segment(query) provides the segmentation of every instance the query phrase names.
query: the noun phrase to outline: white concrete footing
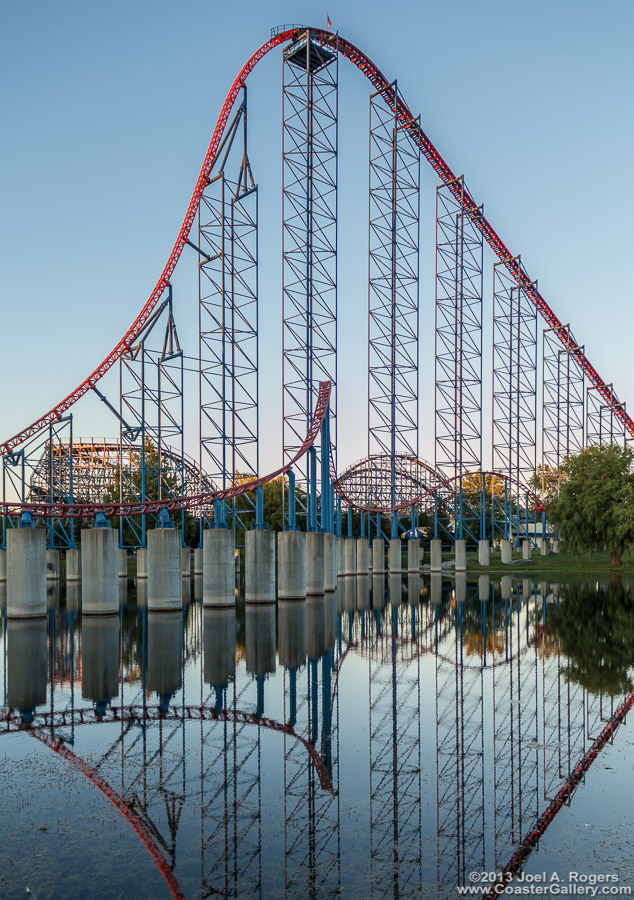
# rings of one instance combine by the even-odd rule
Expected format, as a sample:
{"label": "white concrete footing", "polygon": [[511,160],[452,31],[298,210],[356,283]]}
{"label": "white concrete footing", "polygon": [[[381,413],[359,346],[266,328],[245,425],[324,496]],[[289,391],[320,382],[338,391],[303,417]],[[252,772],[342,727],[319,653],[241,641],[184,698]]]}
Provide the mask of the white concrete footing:
{"label": "white concrete footing", "polygon": [[337,572],[338,576],[343,576],[345,573],[345,544],[346,542],[345,538],[340,537],[336,539],[337,541]]}
{"label": "white concrete footing", "polygon": [[368,539],[364,537],[357,540],[356,561],[357,575],[369,575],[369,548]]}
{"label": "white concrete footing", "polygon": [[44,616],[46,612],[46,529],[33,527],[19,527],[7,530],[7,617],[31,617]]}
{"label": "white concrete footing", "polygon": [[194,550],[194,574],[195,576],[203,574],[203,548],[199,547]]}
{"label": "white concrete footing", "polygon": [[356,554],[357,546],[355,538],[345,538],[345,575],[347,576],[356,575]]}
{"label": "white concrete footing", "polygon": [[204,606],[235,606],[235,562],[234,555],[235,540],[233,531],[225,528],[214,528],[203,530],[203,560],[202,597]]}
{"label": "white concrete footing", "polygon": [[59,550],[55,549],[46,549],[46,580],[58,580],[60,576],[60,563]]}
{"label": "white concrete footing", "polygon": [[512,542],[509,540],[501,540],[501,564],[508,564],[512,563]]}
{"label": "white concrete footing", "polygon": [[81,563],[80,550],[73,548],[67,550],[65,559],[66,563],[66,582],[73,582],[81,580]]}
{"label": "white concrete footing", "polygon": [[192,553],[190,547],[181,547],[181,573],[182,577],[187,578],[191,578],[191,557]]}
{"label": "white concrete footing", "polygon": [[559,553],[559,547],[560,543],[559,540],[553,540],[552,543],[552,551],[555,555]]}
{"label": "white concrete footing", "polygon": [[336,590],[337,586],[338,560],[338,542],[336,537],[332,534],[324,534],[324,588],[325,592],[332,592]]}
{"label": "white concrete footing", "polygon": [[532,546],[531,541],[526,539],[522,541],[522,556],[523,560],[531,560]]}
{"label": "white concrete footing", "polygon": [[307,595],[324,595],[324,556],[325,550],[324,533],[315,531],[306,533],[306,591]]}
{"label": "white concrete footing", "polygon": [[81,537],[82,601],[82,614],[108,614],[119,611],[118,560],[117,534],[113,529],[105,527],[83,529]]}
{"label": "white concrete footing", "polygon": [[6,549],[0,549],[0,582],[6,582],[7,578],[7,570]]}
{"label": "white concrete footing", "polygon": [[455,572],[465,572],[467,567],[466,556],[466,541],[463,539],[459,539],[455,541],[454,551],[455,567]]}
{"label": "white concrete footing", "polygon": [[540,549],[540,554],[543,556],[547,556],[549,552],[548,541],[543,539],[542,538]]}
{"label": "white concrete footing", "polygon": [[127,549],[123,548],[118,548],[118,577],[123,578],[127,578],[128,572],[127,566],[128,558],[128,553]]}
{"label": "white concrete footing", "polygon": [[181,530],[174,528],[155,528],[147,532],[148,570],[148,610],[175,610],[182,608],[181,546]]}
{"label": "white concrete footing", "polygon": [[372,553],[373,575],[381,574],[385,572],[385,543],[383,538],[375,538],[372,542]]}
{"label": "white concrete footing", "polygon": [[278,569],[278,583],[277,594],[279,599],[304,599],[306,595],[306,533],[298,531],[278,532],[277,539]]}
{"label": "white concrete footing", "polygon": [[276,598],[275,589],[275,532],[264,530],[252,530],[245,532],[245,602],[250,603],[265,603],[274,602]]}
{"label": "white concrete footing", "polygon": [[408,560],[408,573],[418,573],[420,569],[420,563],[419,542],[417,538],[407,540]]}
{"label": "white concrete footing", "polygon": [[402,571],[402,543],[400,538],[391,538],[389,545],[389,571],[395,573]]}
{"label": "white concrete footing", "polygon": [[442,571],[442,543],[440,539],[432,539],[430,542],[430,566],[431,572],[438,572]]}
{"label": "white concrete footing", "polygon": [[479,540],[478,545],[478,561],[481,566],[489,566],[490,562],[490,546],[488,540]]}
{"label": "white concrete footing", "polygon": [[147,579],[148,575],[147,562],[147,548],[138,548],[136,552],[136,575],[137,579]]}

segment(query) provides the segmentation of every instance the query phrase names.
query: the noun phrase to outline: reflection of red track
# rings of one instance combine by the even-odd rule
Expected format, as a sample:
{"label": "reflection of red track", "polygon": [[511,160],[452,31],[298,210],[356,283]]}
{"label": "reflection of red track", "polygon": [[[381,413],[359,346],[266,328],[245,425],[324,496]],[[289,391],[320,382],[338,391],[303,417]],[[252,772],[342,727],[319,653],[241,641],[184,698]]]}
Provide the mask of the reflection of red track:
{"label": "reflection of red track", "polygon": [[[485,217],[475,201],[456,179],[454,174],[423,131],[400,95],[395,99],[395,88],[369,58],[348,41],[323,29],[311,29],[312,37],[348,58],[368,79],[376,90],[381,92],[388,107],[395,110],[402,125],[444,184],[455,187],[456,196],[460,198],[467,214],[471,218],[499,259],[522,286],[548,325],[566,348],[605,402],[612,408],[617,419],[634,439],[634,423],[610,387],[587,360],[583,349],[573,340],[569,329],[565,327],[548,305],[518,260],[514,257]],[[131,345],[143,328],[170,281],[193,225],[203,192],[208,182],[232,108],[251,71],[264,56],[279,44],[299,38],[304,28],[291,27],[275,34],[248,59],[231,86],[217,122],[180,231],[160,278],[143,308],[129,329],[111,352],[84,382],[51,410],[28,427],[2,444],[0,453],[7,453],[51,423],[57,421],[78,400],[89,391]]]}
{"label": "reflection of red track", "polygon": [[550,804],[533,825],[524,839],[518,846],[510,860],[502,871],[501,876],[492,886],[485,900],[493,900],[501,895],[505,887],[522,868],[525,861],[538,844],[545,831],[560,810],[568,804],[573,794],[592,764],[608,742],[612,739],[619,727],[624,721],[627,714],[634,705],[634,690],[624,699],[591,747],[577,764]]}
{"label": "reflection of red track", "polygon": [[[170,708],[165,715],[156,707],[128,706],[122,709],[115,707],[110,708],[106,716],[98,718],[92,708],[37,713],[37,720],[29,730],[38,734],[63,728],[76,727],[83,724],[92,724],[122,722],[141,725],[149,721],[224,721],[240,724],[254,725],[289,736],[303,745],[315,767],[322,789],[329,792],[333,791],[332,779],[321,757],[312,743],[297,733],[289,726],[267,717],[258,717],[252,713],[229,709],[218,712],[208,707],[193,706]],[[4,732],[26,730],[19,717],[13,710],[2,709],[0,713],[0,722],[5,724]]]}
{"label": "reflection of red track", "polygon": [[56,753],[93,784],[113,805],[131,826],[146,848],[167,884],[172,896],[178,900],[184,900],[184,895],[181,890],[171,867],[161,852],[144,822],[135,811],[102,777],[92,770],[90,766],[72,752],[67,745],[38,728],[27,728],[27,732]]}

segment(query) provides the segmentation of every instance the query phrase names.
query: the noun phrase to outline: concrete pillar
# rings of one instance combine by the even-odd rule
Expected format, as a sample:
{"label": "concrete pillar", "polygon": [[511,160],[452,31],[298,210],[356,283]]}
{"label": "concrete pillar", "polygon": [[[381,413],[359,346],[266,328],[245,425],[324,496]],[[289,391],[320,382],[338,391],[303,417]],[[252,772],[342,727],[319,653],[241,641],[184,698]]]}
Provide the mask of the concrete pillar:
{"label": "concrete pillar", "polygon": [[370,578],[369,574],[357,575],[357,588],[356,607],[358,611],[368,610],[371,608],[370,595]]}
{"label": "concrete pillar", "polygon": [[506,575],[501,577],[501,598],[504,600],[510,600],[512,596],[512,579],[510,575]]}
{"label": "concrete pillar", "polygon": [[203,559],[202,598],[204,606],[233,606],[235,602],[235,572],[234,549],[234,533],[231,529],[214,528],[203,530]]}
{"label": "concrete pillar", "polygon": [[5,580],[4,582],[0,582],[0,613],[6,613],[7,597],[7,585]]}
{"label": "concrete pillar", "polygon": [[136,582],[136,592],[137,608],[147,608],[148,602],[148,585],[147,578],[142,578]]}
{"label": "concrete pillar", "polygon": [[205,608],[203,612],[203,677],[205,683],[217,688],[225,687],[235,674],[236,664],[236,615],[235,606],[229,607]]}
{"label": "concrete pillar", "polygon": [[345,602],[345,610],[350,612],[356,610],[357,581],[356,577],[347,577],[344,582]]}
{"label": "concrete pillar", "polygon": [[353,538],[347,538],[345,541],[345,575],[347,576],[356,575],[356,549],[357,551],[356,540]]}
{"label": "concrete pillar", "polygon": [[442,575],[439,573],[432,573],[430,580],[430,596],[432,604],[439,605],[442,601]]}
{"label": "concrete pillar", "polygon": [[[327,649],[325,639],[325,595],[315,595],[307,598],[306,609],[306,644],[308,660],[318,660],[323,656]],[[348,581],[356,581],[356,579],[348,579]]]}
{"label": "concrete pillar", "polygon": [[547,556],[549,552],[548,544],[548,540],[543,540],[541,541],[540,550],[540,554],[543,556]]}
{"label": "concrete pillar", "polygon": [[332,534],[324,534],[324,588],[326,593],[335,591],[337,587],[337,582],[338,562],[337,555],[338,545],[337,538]]}
{"label": "concrete pillar", "polygon": [[369,572],[369,546],[367,538],[357,539],[356,560],[356,569],[358,575],[367,575]]}
{"label": "concrete pillar", "polygon": [[118,550],[117,541],[118,535],[113,529],[105,527],[83,529],[81,539],[82,601],[82,614],[108,614],[119,611],[118,570]]}
{"label": "concrete pillar", "polygon": [[389,572],[401,572],[402,568],[402,543],[400,538],[394,538],[390,540],[389,547]]}
{"label": "concrete pillar", "polygon": [[7,551],[4,549],[0,549],[0,582],[6,582],[7,578],[7,559],[6,555]]}
{"label": "concrete pillar", "polygon": [[[412,606],[417,606],[420,602],[420,591],[421,587],[420,580],[420,576],[417,572],[408,574],[408,603]],[[414,543],[411,540],[410,543]]]}
{"label": "concrete pillar", "polygon": [[[47,677],[47,623],[45,617],[20,621],[9,619],[6,624],[7,656],[7,685],[6,706],[19,710],[23,724],[28,724],[32,721],[35,708],[46,702]],[[23,531],[36,529],[19,529]]]}
{"label": "concrete pillar", "polygon": [[559,554],[560,544],[559,540],[553,540],[552,543],[552,552],[555,554]]}
{"label": "concrete pillar", "polygon": [[277,621],[278,629],[278,658],[281,665],[289,669],[297,669],[305,663],[306,657],[306,617],[307,605],[302,602],[298,603],[292,601],[280,600],[277,607],[278,617]]}
{"label": "concrete pillar", "polygon": [[253,530],[245,532],[245,601],[263,603],[274,602],[276,598],[275,587],[275,533],[267,530]]}
{"label": "concrete pillar", "polygon": [[430,542],[430,566],[431,572],[438,572],[442,571],[442,543],[440,539],[432,539]]}
{"label": "concrete pillar", "polygon": [[467,597],[467,585],[466,572],[460,571],[455,574],[455,599],[458,604],[465,602]]}
{"label": "concrete pillar", "polygon": [[186,606],[191,602],[192,596],[192,592],[191,577],[182,577],[181,580],[182,602],[182,606]]}
{"label": "concrete pillar", "polygon": [[481,566],[489,566],[490,562],[490,546],[488,540],[479,540],[478,545],[478,561]]}
{"label": "concrete pillar", "polygon": [[60,576],[60,563],[59,550],[55,549],[46,549],[46,580],[57,580]]}
{"label": "concrete pillar", "polygon": [[203,578],[202,574],[200,575],[194,575],[194,583],[193,598],[195,602],[202,601],[203,597]]}
{"label": "concrete pillar", "polygon": [[522,541],[522,556],[523,560],[531,560],[532,545],[530,540],[526,539]]}
{"label": "concrete pillar", "polygon": [[194,550],[194,576],[198,575],[202,576],[203,572],[203,547],[199,547]]}
{"label": "concrete pillar", "polygon": [[80,551],[77,549],[70,549],[66,551],[66,582],[79,581],[81,578],[81,562]]}
{"label": "concrete pillar", "polygon": [[509,540],[501,540],[501,564],[512,564],[512,542]]}
{"label": "concrete pillar", "polygon": [[407,541],[408,561],[408,573],[418,573],[420,569],[420,562],[419,543],[418,539],[411,539]]}
{"label": "concrete pillar", "polygon": [[402,594],[402,582],[400,573],[393,573],[391,572],[388,577],[389,600],[391,605],[394,606],[401,604]]}
{"label": "concrete pillar", "polygon": [[337,572],[338,576],[343,576],[345,573],[345,552],[346,538],[337,538]]}
{"label": "concrete pillar", "polygon": [[82,698],[92,701],[95,706],[95,711],[98,716],[103,716],[109,703],[118,694],[119,678],[119,616],[111,614],[104,616],[89,616],[82,624],[82,651],[81,684]]}
{"label": "concrete pillar", "polygon": [[75,580],[67,583],[66,588],[65,604],[67,612],[76,612],[80,610],[81,606],[81,587],[79,581]]}
{"label": "concrete pillar", "polygon": [[127,578],[128,574],[128,553],[127,549],[123,548],[118,548],[118,577],[123,578]]}
{"label": "concrete pillar", "polygon": [[148,568],[148,610],[176,610],[182,608],[181,545],[181,530],[174,528],[155,528],[147,532]]}
{"label": "concrete pillar", "polygon": [[147,548],[138,548],[136,552],[136,575],[137,579],[147,579],[148,575],[147,564]]}
{"label": "concrete pillar", "polygon": [[382,573],[378,574],[373,574],[372,583],[372,605],[373,609],[383,609],[385,602],[385,575]]}
{"label": "concrete pillar", "polygon": [[181,574],[183,578],[191,578],[191,549],[188,547],[181,547]]}
{"label": "concrete pillar", "polygon": [[278,532],[277,538],[278,552],[278,583],[277,594],[279,599],[302,599],[306,597],[306,533],[298,531]]}
{"label": "concrete pillar", "polygon": [[375,538],[372,542],[372,561],[373,575],[381,574],[385,572],[385,543],[383,538]]}
{"label": "concrete pillar", "polygon": [[306,536],[306,594],[324,595],[324,541],[325,535],[320,532],[307,532]]}
{"label": "concrete pillar", "polygon": [[[182,687],[182,675],[183,617],[181,610],[165,609],[161,610],[149,610],[147,617],[147,691],[156,692],[160,700],[160,710],[164,713],[168,712],[170,699]],[[154,531],[165,531],[174,533],[177,529],[155,529],[148,533],[148,539]],[[151,562],[148,583],[148,592],[151,585]],[[180,566],[177,573],[180,586]]]}
{"label": "concrete pillar", "polygon": [[419,545],[419,568],[421,568],[424,563],[424,553],[425,553],[423,545]]}
{"label": "concrete pillar", "polygon": [[478,580],[479,600],[488,602],[490,598],[490,575],[480,575]]}
{"label": "concrete pillar", "polygon": [[465,572],[467,567],[466,556],[466,541],[462,539],[455,540],[454,552],[455,554],[455,572]]}

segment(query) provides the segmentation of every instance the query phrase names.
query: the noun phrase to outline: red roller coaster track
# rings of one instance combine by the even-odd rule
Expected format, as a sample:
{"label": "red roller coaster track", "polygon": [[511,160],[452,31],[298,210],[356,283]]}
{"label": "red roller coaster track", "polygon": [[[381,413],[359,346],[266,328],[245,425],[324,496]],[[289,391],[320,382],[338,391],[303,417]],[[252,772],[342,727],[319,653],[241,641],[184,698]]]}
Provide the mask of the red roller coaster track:
{"label": "red roller coaster track", "polygon": [[[29,426],[0,445],[0,453],[7,453],[61,417],[78,400],[91,389],[132,344],[141,331],[169,283],[191,231],[203,192],[208,182],[232,108],[250,73],[264,56],[278,45],[301,36],[308,28],[295,26],[277,32],[247,60],[230,88],[218,119],[179,234],[161,275],[146,303],[129,329],[106,358],[74,391],[52,409]],[[549,327],[553,330],[592,385],[634,439],[634,423],[612,390],[586,358],[585,353],[547,303],[519,261],[511,253],[469,193],[456,186],[456,196],[460,197],[466,211],[499,259],[522,286]],[[382,92],[386,105],[393,110],[396,102],[396,111],[403,126],[444,184],[451,188],[456,176],[428,138],[400,95],[395,100],[395,90],[375,64],[349,41],[322,29],[310,29],[312,38],[330,46],[348,59],[365,75],[376,90]]]}

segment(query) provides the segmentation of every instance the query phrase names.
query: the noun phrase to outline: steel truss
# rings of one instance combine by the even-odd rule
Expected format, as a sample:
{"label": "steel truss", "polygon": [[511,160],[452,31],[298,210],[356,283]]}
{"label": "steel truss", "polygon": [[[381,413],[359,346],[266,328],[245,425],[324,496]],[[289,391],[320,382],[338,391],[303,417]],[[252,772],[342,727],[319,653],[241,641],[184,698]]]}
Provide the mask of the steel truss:
{"label": "steel truss", "polygon": [[[394,458],[389,454],[375,454],[348,467],[338,478],[338,484],[346,496],[355,504],[362,507],[389,508],[393,497],[396,504],[403,504],[417,497],[434,487],[441,478],[430,464],[411,455],[399,454]],[[420,504],[420,511],[429,512],[434,503],[432,498]]]}
{"label": "steel truss", "polygon": [[[18,498],[22,502],[50,502],[73,503],[75,498],[74,485],[73,446],[73,418],[71,414],[49,424],[44,433],[39,433],[24,443],[21,448],[2,455],[2,501]],[[46,517],[38,520],[47,528],[47,548],[74,548],[74,520],[55,517]],[[15,527],[16,523],[12,518],[2,517],[2,548],[6,547],[6,528]]]}
{"label": "steel truss", "polygon": [[[315,38],[311,30],[306,30],[284,51],[282,103],[283,117],[282,142],[283,185],[282,198],[282,351],[283,355],[282,432],[284,460],[292,459],[301,444],[313,414],[320,381],[328,379],[332,384],[330,407],[332,444],[336,449],[337,321],[338,72],[337,35]],[[316,512],[308,509],[310,502],[316,503],[316,473],[319,469],[320,451],[316,448],[297,467],[297,486],[306,497],[307,523],[311,517],[314,526]],[[285,524],[289,513],[285,508]]]}
{"label": "steel truss", "polygon": [[[419,277],[420,151],[410,139],[411,121],[400,121],[398,89],[395,83],[370,96],[369,226],[368,379],[368,455],[387,454],[392,461],[390,506],[395,506],[397,489],[396,460],[398,454],[418,456]],[[386,91],[395,97],[389,108],[385,101]]]}
{"label": "steel truss", "polygon": [[[148,321],[137,343],[120,356],[120,429],[119,502],[183,496],[185,483],[183,408],[183,353],[180,346],[173,311],[172,288],[169,284],[166,297]],[[126,545],[125,524],[129,526],[128,538],[131,546],[146,546],[146,514],[136,518],[121,516],[119,522],[121,547]],[[157,327],[161,320],[165,327],[162,335]],[[184,523],[184,510],[180,516],[181,529]]]}
{"label": "steel truss", "polygon": [[518,520],[516,534],[520,531],[519,510],[522,500],[520,484],[532,486],[536,470],[537,326],[537,310],[526,287],[515,274],[521,271],[521,260],[517,257],[511,274],[508,262],[494,264],[493,289],[493,386],[492,425],[493,444],[492,451],[493,469],[509,476],[511,480],[510,489],[515,507],[514,511]]}
{"label": "steel truss", "polygon": [[199,317],[200,469],[208,471],[218,487],[225,489],[249,477],[257,478],[259,473],[258,278],[258,188],[254,180],[248,156],[247,137],[247,104],[245,87],[242,102],[220,147],[218,169],[203,192],[199,209],[198,250],[200,254],[199,275]]}
{"label": "steel truss", "polygon": [[[615,409],[604,402],[598,390],[589,385],[586,390],[586,446],[608,446],[614,444],[625,446],[630,439],[625,426],[616,414]],[[627,404],[621,403],[620,406],[624,412]],[[607,388],[612,391],[612,384]]]}
{"label": "steel truss", "polygon": [[[437,775],[437,840],[438,880],[441,884],[464,884],[469,872],[482,870],[485,864],[484,727],[484,654],[486,635],[479,636],[476,662],[466,643],[464,602],[456,602],[451,615],[452,634],[445,640],[454,644],[448,657],[436,652],[436,753]],[[486,606],[482,618],[481,627],[486,628]]]}
{"label": "steel truss", "polygon": [[570,332],[570,325],[543,330],[542,383],[542,483],[535,486],[545,496],[545,479],[552,472],[557,473],[557,495],[560,487],[559,469],[564,460],[583,449],[584,445],[585,380],[584,371],[577,361],[580,349]]}

